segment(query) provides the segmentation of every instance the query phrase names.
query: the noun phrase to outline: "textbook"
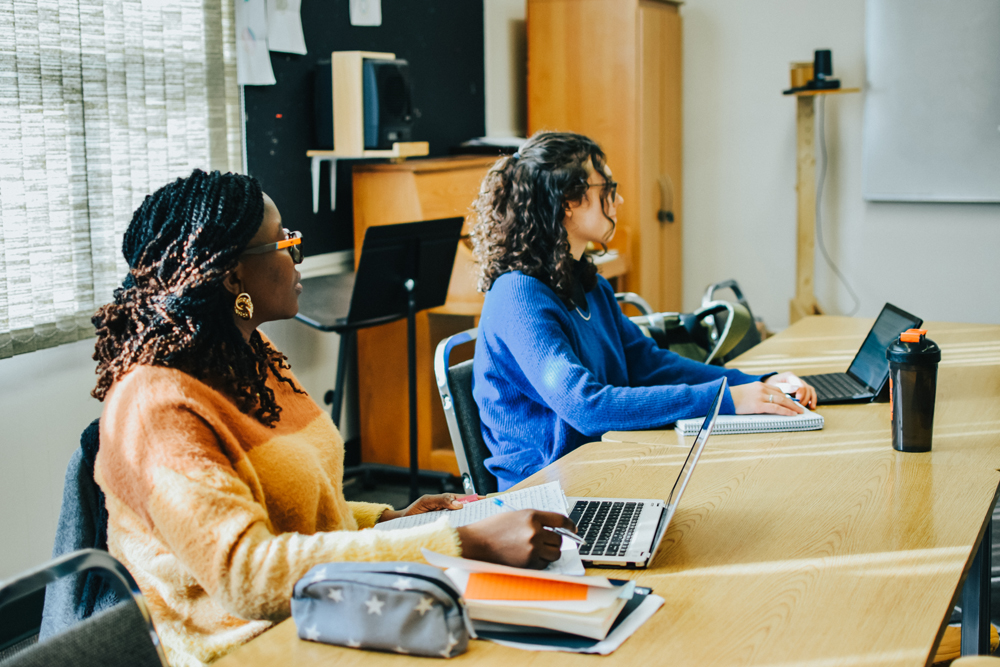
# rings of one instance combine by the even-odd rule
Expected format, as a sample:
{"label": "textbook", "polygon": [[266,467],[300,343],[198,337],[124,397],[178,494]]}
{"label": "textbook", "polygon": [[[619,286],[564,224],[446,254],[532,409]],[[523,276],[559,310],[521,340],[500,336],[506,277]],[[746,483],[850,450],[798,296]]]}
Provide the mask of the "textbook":
{"label": "textbook", "polygon": [[[772,432],[781,432],[819,430],[824,427],[824,419],[822,415],[811,411],[803,406],[804,413],[792,416],[787,416],[766,414],[746,415],[718,415],[712,434],[738,434]],[[705,418],[679,419],[674,428],[687,436],[694,436],[699,430]]]}
{"label": "textbook", "polygon": [[[493,497],[468,503],[461,510],[442,510],[398,518],[374,525],[374,530],[384,531],[415,527],[436,521],[446,516],[452,527],[458,528],[501,513],[519,509],[534,509],[568,515],[568,501],[558,481],[499,494],[497,497],[504,499],[502,505],[496,503]],[[550,573],[560,573],[570,575],[584,575],[584,566],[575,544],[567,538],[563,538],[562,553],[560,558],[547,566],[546,571]]]}
{"label": "textbook", "polygon": [[445,572],[465,600],[470,618],[474,621],[554,630],[600,641],[606,638],[612,626],[634,594],[636,584],[630,580],[616,587],[605,577],[572,577],[455,558],[425,551],[424,556],[433,566],[447,566]]}
{"label": "textbook", "polygon": [[[614,651],[653,615],[664,602],[663,598],[652,593],[651,589],[637,586],[633,596],[625,605],[605,638],[599,641],[574,634],[539,628],[477,621],[472,621],[478,638],[515,648],[537,651],[558,651],[607,655]],[[625,584],[623,580],[611,580],[616,585]]]}
{"label": "textbook", "polygon": [[[467,503],[461,510],[442,510],[398,518],[375,525],[374,530],[391,530],[414,527],[436,521],[443,516],[447,516],[452,527],[458,528],[510,510],[495,503],[492,498]],[[534,509],[568,515],[568,503],[558,481],[544,484],[505,493],[499,496],[507,507],[514,509]]]}

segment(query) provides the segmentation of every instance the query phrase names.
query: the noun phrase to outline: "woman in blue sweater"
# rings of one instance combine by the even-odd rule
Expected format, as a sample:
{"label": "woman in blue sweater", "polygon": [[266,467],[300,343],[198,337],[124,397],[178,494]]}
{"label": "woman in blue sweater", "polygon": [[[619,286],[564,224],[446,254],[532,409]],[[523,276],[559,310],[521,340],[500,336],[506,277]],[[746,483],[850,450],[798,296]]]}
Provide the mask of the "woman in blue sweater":
{"label": "woman in blue sweater", "polygon": [[480,266],[479,290],[486,292],[474,360],[473,392],[480,414],[484,439],[492,454],[486,464],[504,490],[608,430],[636,430],[662,427],[683,418],[704,416],[724,376],[730,384],[721,409],[722,414],[769,413],[791,415],[802,411],[776,384],[793,384],[797,401],[813,408],[816,391],[791,373],[756,376],[688,360],[659,347],[622,314],[611,287],[584,253],[588,242],[603,245],[614,236],[617,208],[624,203],[600,146],[582,135],[546,132],[534,134],[515,155],[499,160],[484,180],[475,206],[478,218],[472,233],[475,254]]}

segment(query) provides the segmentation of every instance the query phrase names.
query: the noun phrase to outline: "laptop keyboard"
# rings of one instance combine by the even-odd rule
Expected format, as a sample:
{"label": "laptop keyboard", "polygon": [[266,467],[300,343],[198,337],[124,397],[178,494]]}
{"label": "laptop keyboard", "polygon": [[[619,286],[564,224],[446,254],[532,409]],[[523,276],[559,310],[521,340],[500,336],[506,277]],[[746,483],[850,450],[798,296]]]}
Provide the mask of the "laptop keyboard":
{"label": "laptop keyboard", "polygon": [[587,543],[579,548],[580,556],[624,556],[627,551],[642,510],[642,503],[623,501],[585,501],[579,500],[575,504],[569,518],[577,525],[579,535],[583,536]]}
{"label": "laptop keyboard", "polygon": [[867,393],[867,389],[852,379],[849,375],[842,373],[808,375],[804,379],[815,387],[819,396],[820,400],[833,400],[851,398],[857,395]]}

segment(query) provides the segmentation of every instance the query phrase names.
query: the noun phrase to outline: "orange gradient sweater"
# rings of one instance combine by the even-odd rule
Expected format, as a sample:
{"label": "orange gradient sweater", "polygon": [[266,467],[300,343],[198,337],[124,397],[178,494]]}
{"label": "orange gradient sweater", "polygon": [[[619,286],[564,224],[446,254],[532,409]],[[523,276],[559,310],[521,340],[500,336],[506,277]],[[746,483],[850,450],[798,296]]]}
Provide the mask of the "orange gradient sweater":
{"label": "orange gradient sweater", "polygon": [[281,419],[272,429],[240,411],[228,397],[184,372],[160,367],[139,366],[111,387],[102,416],[95,478],[107,497],[109,552],[125,564],[147,598],[156,627],[174,667],[199,666],[215,660],[290,615],[290,600],[295,582],[317,563],[340,561],[408,560],[422,562],[421,547],[451,555],[461,555],[458,534],[443,519],[423,527],[386,532],[369,530],[388,506],[346,501],[342,492],[343,440],[330,419],[308,395],[298,394],[272,376],[268,382],[282,408]]}

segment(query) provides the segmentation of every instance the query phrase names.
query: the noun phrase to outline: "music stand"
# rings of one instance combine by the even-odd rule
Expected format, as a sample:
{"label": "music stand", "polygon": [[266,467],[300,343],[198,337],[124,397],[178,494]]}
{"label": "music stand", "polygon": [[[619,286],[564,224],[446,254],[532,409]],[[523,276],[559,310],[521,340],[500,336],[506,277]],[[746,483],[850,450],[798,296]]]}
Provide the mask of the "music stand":
{"label": "music stand", "polygon": [[[346,361],[356,330],[407,318],[407,341],[409,401],[410,501],[417,498],[419,473],[417,449],[415,315],[419,311],[445,304],[463,219],[459,217],[445,219],[367,227],[356,273],[303,280],[304,288],[297,319],[317,329],[342,334],[331,417],[339,425]],[[322,280],[325,293],[318,290],[308,297],[309,290]],[[349,289],[350,299],[345,298]]]}

